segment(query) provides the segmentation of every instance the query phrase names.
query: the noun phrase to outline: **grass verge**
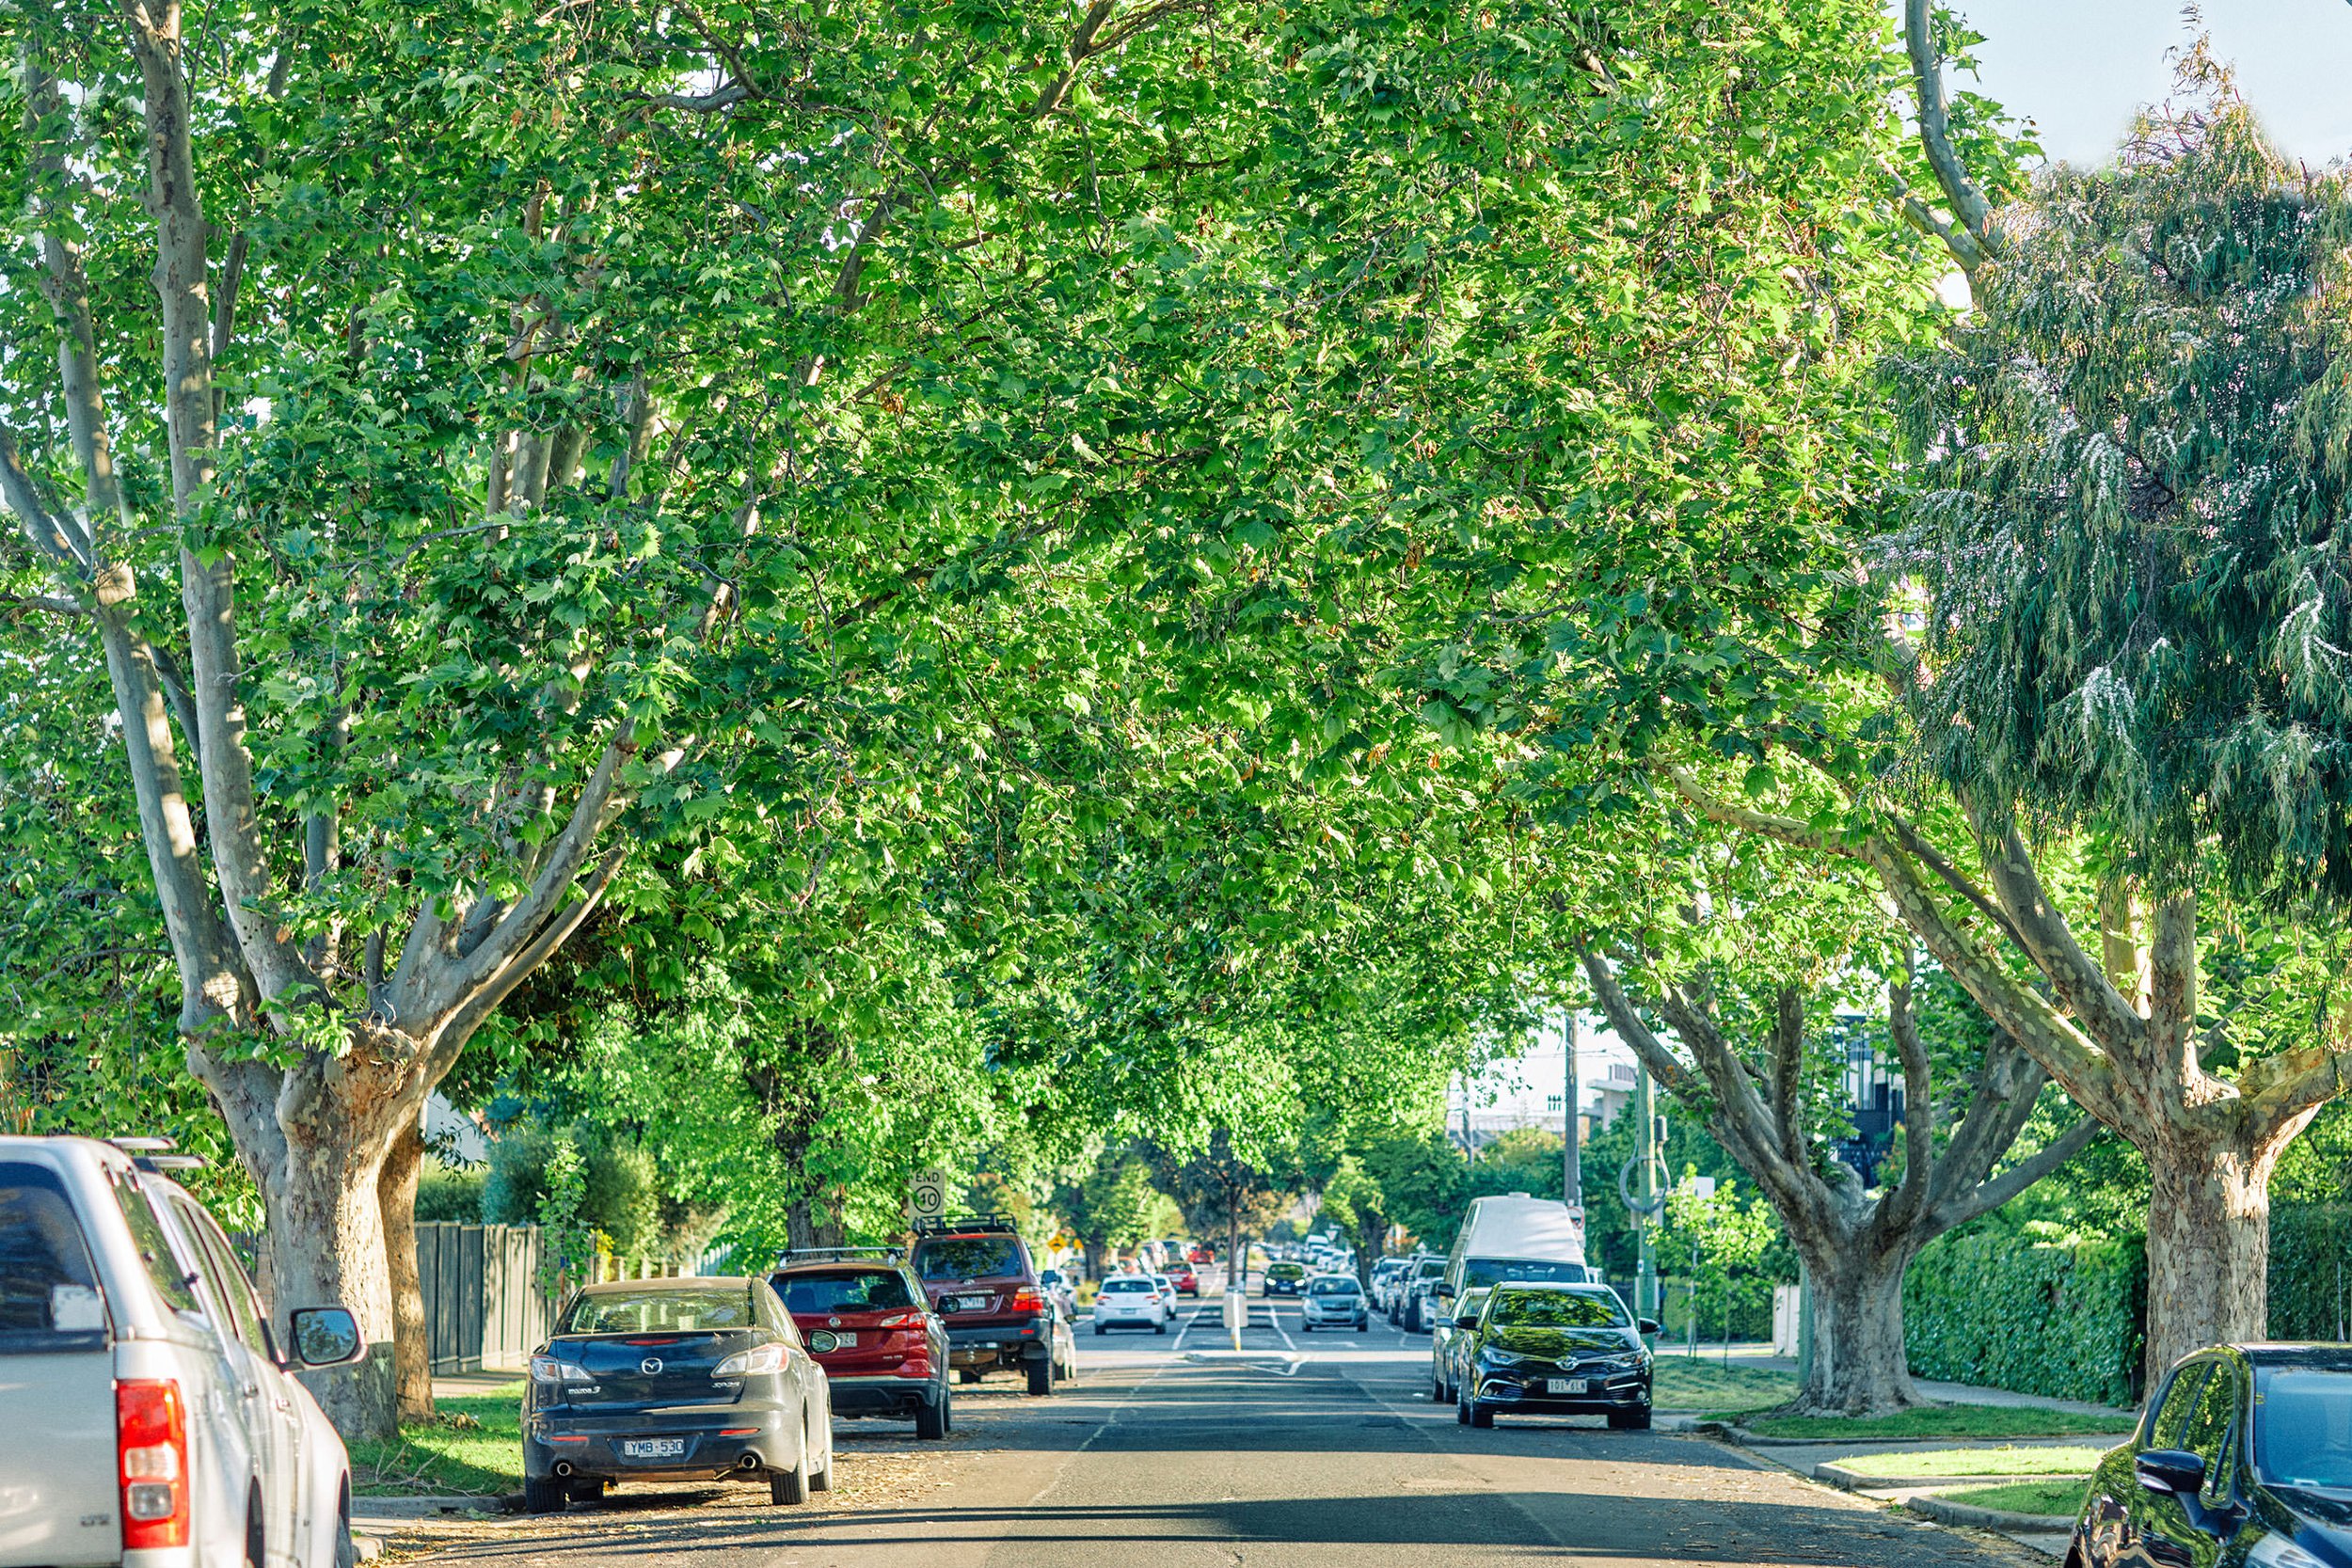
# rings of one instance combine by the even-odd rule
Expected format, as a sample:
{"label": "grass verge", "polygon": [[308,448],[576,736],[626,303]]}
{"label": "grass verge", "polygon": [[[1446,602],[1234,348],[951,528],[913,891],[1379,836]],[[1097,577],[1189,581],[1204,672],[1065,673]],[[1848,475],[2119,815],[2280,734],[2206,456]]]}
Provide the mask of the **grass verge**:
{"label": "grass verge", "polygon": [[2022,1514],[2073,1518],[2079,1513],[2087,1494],[2088,1476],[2076,1476],[1971,1488],[1941,1494],[1947,1500]]}
{"label": "grass verge", "polygon": [[2039,1436],[2121,1434],[2129,1431],[2134,1418],[2127,1411],[2101,1417],[2037,1407],[1962,1404],[1924,1406],[1887,1417],[1865,1418],[1832,1417],[1764,1417],[1746,1422],[1747,1429],[1760,1436],[1823,1441],[1861,1442],[1928,1437],[1991,1439]]}
{"label": "grass verge", "polygon": [[437,1418],[430,1424],[404,1425],[397,1440],[349,1444],[354,1492],[360,1496],[501,1496],[521,1490],[521,1446],[519,1418],[523,1385],[519,1381],[486,1393],[437,1401]]}
{"label": "grass verge", "polygon": [[2088,1474],[2104,1455],[2105,1449],[2074,1446],[2024,1447],[2005,1446],[1961,1449],[1894,1451],[1854,1456],[1839,1461],[1840,1467],[1860,1475],[1891,1480],[1958,1477],[2080,1477]]}
{"label": "grass verge", "polygon": [[1740,1413],[1774,1408],[1795,1396],[1796,1380],[1792,1373],[1705,1358],[1692,1359],[1677,1354],[1661,1354],[1654,1360],[1653,1403],[1660,1409],[1725,1411],[1729,1419]]}

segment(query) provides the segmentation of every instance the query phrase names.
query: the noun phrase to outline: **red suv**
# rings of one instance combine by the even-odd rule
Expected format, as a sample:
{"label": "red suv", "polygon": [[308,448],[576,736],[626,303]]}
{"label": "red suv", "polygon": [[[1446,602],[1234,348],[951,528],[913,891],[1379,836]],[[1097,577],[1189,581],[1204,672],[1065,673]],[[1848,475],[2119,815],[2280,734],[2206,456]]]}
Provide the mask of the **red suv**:
{"label": "red suv", "polygon": [[1052,1301],[1043,1292],[1027,1249],[1010,1223],[993,1220],[928,1222],[919,1227],[911,1260],[935,1309],[946,1323],[951,1362],[964,1382],[977,1382],[993,1369],[1025,1372],[1030,1395],[1050,1395],[1056,1378],[1071,1362],[1075,1345]]}
{"label": "red suv", "polygon": [[922,1286],[894,1250],[883,1248],[811,1249],[789,1254],[770,1279],[828,1382],[833,1412],[839,1416],[914,1419],[920,1439],[943,1439],[953,1427],[948,1378],[949,1354],[945,1326],[930,1309]]}

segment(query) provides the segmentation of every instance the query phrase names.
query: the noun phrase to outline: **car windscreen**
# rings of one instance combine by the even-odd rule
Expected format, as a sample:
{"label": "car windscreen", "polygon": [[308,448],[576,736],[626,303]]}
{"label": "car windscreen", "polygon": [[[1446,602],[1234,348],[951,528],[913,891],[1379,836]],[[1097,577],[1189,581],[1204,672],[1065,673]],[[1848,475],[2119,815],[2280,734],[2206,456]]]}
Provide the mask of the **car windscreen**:
{"label": "car windscreen", "polygon": [[917,1249],[915,1262],[922,1278],[928,1283],[1020,1275],[1023,1269],[1018,1241],[1009,1235],[946,1238],[925,1242]]}
{"label": "car windscreen", "polygon": [[1318,1278],[1309,1285],[1309,1293],[1318,1295],[1355,1295],[1360,1293],[1356,1281],[1351,1278]]}
{"label": "car windscreen", "polygon": [[1147,1293],[1156,1289],[1150,1280],[1133,1277],[1120,1277],[1105,1281],[1101,1288],[1102,1293]]}
{"label": "car windscreen", "polygon": [[1466,1290],[1514,1282],[1586,1283],[1589,1277],[1584,1264],[1544,1260],[1474,1258],[1466,1260],[1461,1287]]}
{"label": "car windscreen", "polygon": [[903,1308],[915,1306],[903,1276],[895,1270],[873,1269],[851,1272],[780,1275],[787,1309],[795,1314],[821,1314]]}
{"label": "car windscreen", "polygon": [[1301,1265],[1290,1263],[1280,1263],[1270,1266],[1266,1272],[1269,1277],[1295,1278],[1304,1276],[1305,1271]]}
{"label": "car windscreen", "polygon": [[1434,1258],[1422,1260],[1417,1267],[1414,1275],[1415,1279],[1433,1279],[1440,1276],[1445,1271],[1447,1260],[1441,1258]]}
{"label": "car windscreen", "polygon": [[45,1167],[26,1163],[0,1163],[0,1352],[98,1348],[103,1344],[107,1323],[90,1256],[78,1219],[57,1177]]}
{"label": "car windscreen", "polygon": [[2278,1486],[2352,1491],[2352,1370],[2278,1367],[2258,1369],[2254,1450],[2255,1466],[2266,1482]]}
{"label": "car windscreen", "polygon": [[1492,1325],[1510,1327],[1533,1326],[1576,1328],[1629,1326],[1630,1321],[1613,1292],[1510,1289],[1498,1290],[1492,1297],[1486,1321]]}
{"label": "car windscreen", "polygon": [[758,1327],[760,1323],[748,1291],[740,1287],[722,1290],[674,1289],[610,1291],[580,1295],[573,1301],[558,1332],[568,1335],[636,1332],[686,1332]]}

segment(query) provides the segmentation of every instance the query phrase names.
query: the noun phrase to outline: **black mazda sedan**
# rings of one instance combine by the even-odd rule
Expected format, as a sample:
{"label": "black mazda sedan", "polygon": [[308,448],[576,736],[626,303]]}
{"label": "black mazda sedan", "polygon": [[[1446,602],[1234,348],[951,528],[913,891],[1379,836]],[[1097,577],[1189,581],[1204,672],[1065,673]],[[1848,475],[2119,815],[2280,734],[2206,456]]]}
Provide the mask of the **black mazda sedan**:
{"label": "black mazda sedan", "polygon": [[2107,1455],[2096,1471],[2067,1557],[2067,1568],[2352,1568],[2352,1346],[2255,1344],[2216,1347],[2185,1358],[2173,1367],[2149,1403],[2134,1440]]}
{"label": "black mazda sedan", "polygon": [[1457,1386],[1457,1419],[1474,1427],[1491,1427],[1498,1414],[1602,1414],[1612,1428],[1644,1430],[1651,1426],[1652,1354],[1643,1336],[1656,1332],[1657,1324],[1631,1317],[1615,1292],[1607,1286],[1517,1282],[1496,1285],[1475,1316],[1459,1316],[1454,1325],[1470,1338],[1461,1353],[1464,1373]]}
{"label": "black mazda sedan", "polygon": [[783,1303],[764,1279],[709,1277],[652,1279],[590,1285],[570,1299],[547,1344],[532,1358],[523,1408],[526,1509],[552,1513],[570,1500],[592,1500],[615,1481],[691,1480],[766,1481],[775,1503],[799,1503],[831,1484],[833,1450],[826,1376],[805,1347]]}

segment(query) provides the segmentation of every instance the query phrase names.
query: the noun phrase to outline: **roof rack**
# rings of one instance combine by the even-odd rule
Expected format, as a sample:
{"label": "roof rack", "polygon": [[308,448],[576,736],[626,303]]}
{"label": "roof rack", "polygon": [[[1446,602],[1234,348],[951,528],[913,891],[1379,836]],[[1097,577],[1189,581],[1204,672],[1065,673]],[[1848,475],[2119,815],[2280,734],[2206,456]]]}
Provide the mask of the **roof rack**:
{"label": "roof rack", "polygon": [[790,1248],[779,1255],[776,1267],[781,1268],[799,1262],[848,1261],[863,1259],[887,1259],[902,1261],[903,1254],[900,1248],[880,1245]]}
{"label": "roof rack", "polygon": [[167,1135],[112,1137],[104,1141],[131,1157],[135,1168],[151,1174],[202,1169],[207,1163],[199,1156],[168,1152],[176,1148],[176,1141]]}
{"label": "roof rack", "polygon": [[128,1154],[153,1153],[176,1149],[176,1141],[167,1136],[120,1136],[106,1139],[112,1146]]}
{"label": "roof rack", "polygon": [[958,1218],[916,1219],[912,1227],[917,1236],[977,1232],[1018,1234],[1017,1226],[1012,1222],[994,1215],[981,1215]]}

